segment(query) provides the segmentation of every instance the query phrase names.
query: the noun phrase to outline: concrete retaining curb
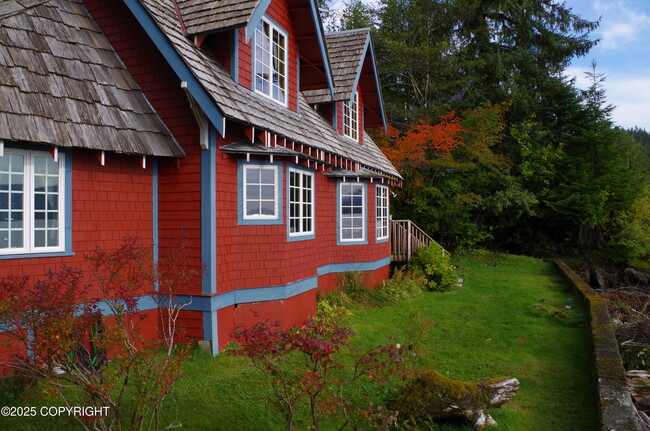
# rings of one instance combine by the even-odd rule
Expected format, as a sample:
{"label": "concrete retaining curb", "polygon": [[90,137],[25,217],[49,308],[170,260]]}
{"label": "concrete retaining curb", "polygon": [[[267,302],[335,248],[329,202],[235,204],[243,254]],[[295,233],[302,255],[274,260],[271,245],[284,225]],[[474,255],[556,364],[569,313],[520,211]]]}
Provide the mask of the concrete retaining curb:
{"label": "concrete retaining curb", "polygon": [[554,262],[572,284],[583,296],[589,309],[593,348],[594,365],[599,401],[600,431],[640,431],[641,429],[626,381],[626,373],[621,360],[616,339],[613,330],[605,301],[571,269],[562,261],[554,260]]}

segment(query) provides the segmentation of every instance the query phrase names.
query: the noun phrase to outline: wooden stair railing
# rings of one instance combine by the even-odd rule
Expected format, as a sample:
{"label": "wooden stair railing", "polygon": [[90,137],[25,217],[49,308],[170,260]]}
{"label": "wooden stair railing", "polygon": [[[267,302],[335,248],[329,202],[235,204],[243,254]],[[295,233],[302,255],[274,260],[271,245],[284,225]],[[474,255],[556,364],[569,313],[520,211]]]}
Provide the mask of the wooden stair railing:
{"label": "wooden stair railing", "polygon": [[443,254],[448,252],[443,248],[425,232],[410,220],[391,220],[391,260],[395,262],[409,262],[414,254],[421,248],[434,244],[438,245],[443,250]]}

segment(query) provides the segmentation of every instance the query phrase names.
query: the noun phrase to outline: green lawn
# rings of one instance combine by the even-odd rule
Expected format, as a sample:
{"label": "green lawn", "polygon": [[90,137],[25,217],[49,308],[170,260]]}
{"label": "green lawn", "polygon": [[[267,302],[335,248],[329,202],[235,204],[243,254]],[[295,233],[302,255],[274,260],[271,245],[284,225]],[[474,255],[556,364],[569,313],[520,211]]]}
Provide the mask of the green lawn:
{"label": "green lawn", "polygon": [[[501,430],[526,431],[542,430],[583,431],[597,429],[596,397],[590,357],[590,331],[582,321],[586,314],[579,297],[570,290],[552,264],[525,257],[484,255],[457,260],[464,286],[445,293],[426,293],[395,306],[354,310],[353,328],[357,335],[355,343],[366,346],[386,343],[386,337],[394,336],[397,341],[406,344],[418,341],[424,353],[415,358],[419,367],[432,367],[451,378],[466,380],[499,376],[511,376],[519,379],[521,387],[514,399],[502,408],[490,410]],[[268,393],[264,379],[242,359],[223,354],[214,359],[195,351],[194,357],[185,364],[186,377],[178,383],[165,413],[168,419],[176,415],[186,430],[265,430],[282,429],[283,420],[265,400]],[[74,423],[61,418],[9,419],[0,417],[0,429],[75,429]],[[431,425],[433,430],[470,430],[467,426],[457,424]],[[53,400],[30,401],[31,405],[55,405]]]}

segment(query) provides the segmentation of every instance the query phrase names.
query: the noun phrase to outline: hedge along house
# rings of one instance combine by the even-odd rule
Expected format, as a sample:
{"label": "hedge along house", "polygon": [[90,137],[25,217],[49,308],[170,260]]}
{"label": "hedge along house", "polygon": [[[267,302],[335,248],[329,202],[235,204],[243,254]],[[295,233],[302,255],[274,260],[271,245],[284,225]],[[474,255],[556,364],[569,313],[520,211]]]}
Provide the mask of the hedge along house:
{"label": "hedge along house", "polygon": [[[0,137],[4,142],[0,168],[0,220],[0,273],[39,275],[60,264],[80,265],[85,251],[116,246],[124,236],[137,236],[154,244],[154,256],[183,232],[196,266],[204,269],[202,279],[191,291],[183,292],[178,301],[189,302],[180,322],[189,337],[211,341],[214,354],[226,345],[236,324],[250,322],[254,312],[289,325],[315,312],[315,292],[335,287],[340,272],[365,271],[370,286],[389,276],[390,246],[388,239],[388,187],[400,185],[401,177],[363,129],[385,125],[370,36],[367,30],[325,35],[313,0],[210,1],[138,0],[49,1],[3,2],[0,12]],[[23,194],[12,181],[23,172]],[[57,184],[42,191],[41,182]],[[144,310],[152,302],[141,299]]]}

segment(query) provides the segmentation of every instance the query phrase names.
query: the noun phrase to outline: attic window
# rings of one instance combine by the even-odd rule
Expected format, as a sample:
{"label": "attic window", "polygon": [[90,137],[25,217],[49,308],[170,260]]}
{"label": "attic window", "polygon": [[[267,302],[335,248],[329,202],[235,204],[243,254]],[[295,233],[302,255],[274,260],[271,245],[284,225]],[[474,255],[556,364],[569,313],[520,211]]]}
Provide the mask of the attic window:
{"label": "attic window", "polygon": [[284,105],[287,103],[287,39],[286,34],[273,24],[265,19],[262,19],[255,32],[254,70],[255,84],[255,91]]}
{"label": "attic window", "polygon": [[343,102],[343,134],[348,137],[358,142],[358,93],[355,93],[352,100],[352,104],[348,101]]}

